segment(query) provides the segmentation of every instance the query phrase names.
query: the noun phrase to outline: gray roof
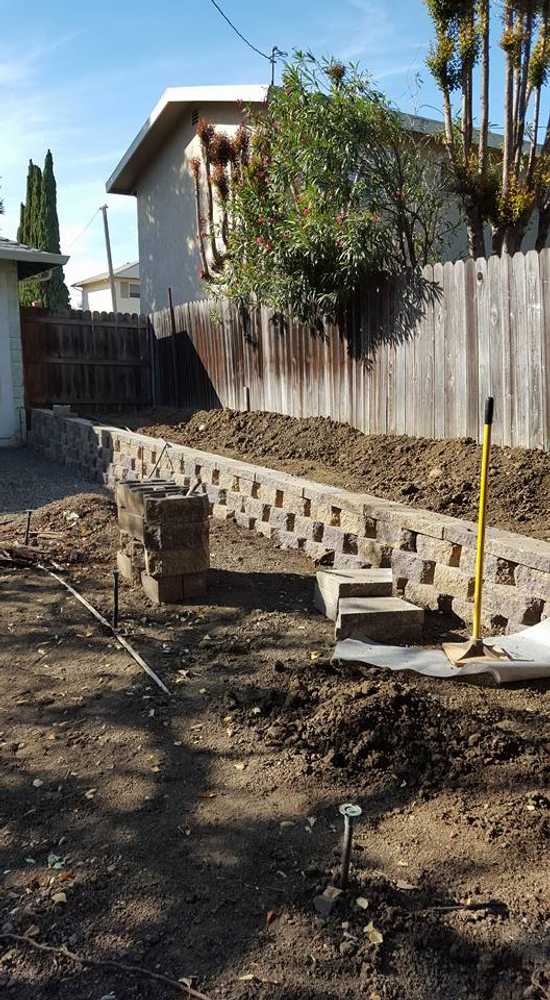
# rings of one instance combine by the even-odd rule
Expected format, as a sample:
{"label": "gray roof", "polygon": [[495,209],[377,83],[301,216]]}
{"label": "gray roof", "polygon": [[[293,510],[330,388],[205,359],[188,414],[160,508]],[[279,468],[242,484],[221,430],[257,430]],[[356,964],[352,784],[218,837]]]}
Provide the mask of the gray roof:
{"label": "gray roof", "polygon": [[0,260],[13,261],[17,262],[18,276],[20,280],[45,271],[55,266],[67,264],[68,256],[38,249],[4,238],[0,238]]}
{"label": "gray roof", "polygon": [[[113,270],[113,276],[131,279],[139,282],[140,276],[139,262],[129,262]],[[100,282],[109,282],[109,272],[105,272],[86,278],[74,283],[71,287],[78,288],[82,288]]]}

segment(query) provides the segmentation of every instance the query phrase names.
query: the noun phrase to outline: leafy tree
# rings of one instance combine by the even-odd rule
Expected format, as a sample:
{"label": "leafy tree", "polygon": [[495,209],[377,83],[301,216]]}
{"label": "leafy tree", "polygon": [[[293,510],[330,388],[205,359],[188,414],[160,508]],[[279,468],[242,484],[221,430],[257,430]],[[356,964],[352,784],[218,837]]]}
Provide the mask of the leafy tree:
{"label": "leafy tree", "polygon": [[204,278],[219,292],[241,303],[259,302],[307,321],[335,315],[369,276],[417,270],[435,256],[445,228],[441,211],[443,184],[440,164],[425,141],[406,132],[384,96],[373,89],[368,77],[356,68],[331,61],[318,62],[308,54],[298,53],[285,69],[281,86],[272,89],[266,106],[252,113],[233,139],[215,132],[209,122],[201,121],[198,127],[202,156],[191,163],[195,181],[198,232]]}
{"label": "leafy tree", "polygon": [[[547,82],[550,63],[550,41],[549,30],[550,0],[478,0],[424,0],[435,27],[435,37],[427,62],[442,94],[444,118],[444,142],[448,156],[452,188],[461,198],[467,225],[470,255],[485,255],[484,222],[492,226],[492,248],[495,253],[518,251],[535,209],[539,209],[537,248],[545,246],[550,227],[550,117],[540,143],[542,93]],[[489,99],[491,70],[491,30],[498,18],[501,23],[500,47],[504,66],[504,102],[498,116],[505,122],[502,150],[489,147]],[[479,131],[474,130],[474,94],[477,81],[479,94]],[[453,99],[459,99],[460,108],[454,118]]]}
{"label": "leafy tree", "polygon": [[[60,253],[60,243],[59,224],[57,210],[57,192],[53,166],[53,155],[49,149],[46,155],[42,179],[42,184],[40,208],[40,229],[43,248],[54,253]],[[48,281],[44,283],[42,298],[44,306],[52,311],[69,309],[69,294],[65,284],[62,265],[52,269],[52,274]]]}

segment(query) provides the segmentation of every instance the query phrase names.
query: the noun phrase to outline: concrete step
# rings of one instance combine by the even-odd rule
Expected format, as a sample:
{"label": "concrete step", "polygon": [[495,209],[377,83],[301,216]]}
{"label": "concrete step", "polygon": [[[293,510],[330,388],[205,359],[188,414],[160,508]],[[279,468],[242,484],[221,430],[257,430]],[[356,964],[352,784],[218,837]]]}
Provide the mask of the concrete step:
{"label": "concrete step", "polygon": [[351,638],[367,641],[380,642],[390,645],[406,642],[417,642],[421,640],[424,617],[423,610],[399,598],[393,597],[374,598],[370,597],[356,598],[341,598],[339,605],[339,611],[336,623],[336,640]]}
{"label": "concrete step", "polygon": [[316,580],[314,596],[314,606],[329,619],[335,621],[338,615],[338,607],[340,599],[355,597],[382,597],[391,596],[392,592],[392,568],[352,569],[330,569],[319,571],[316,576]]}

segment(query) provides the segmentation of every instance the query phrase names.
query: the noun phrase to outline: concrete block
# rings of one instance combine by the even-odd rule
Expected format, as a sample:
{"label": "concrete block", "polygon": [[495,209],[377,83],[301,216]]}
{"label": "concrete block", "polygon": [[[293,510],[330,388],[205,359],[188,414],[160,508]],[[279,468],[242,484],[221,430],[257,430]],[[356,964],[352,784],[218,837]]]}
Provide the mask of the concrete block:
{"label": "concrete block", "polygon": [[441,602],[437,591],[433,585],[418,583],[409,580],[405,585],[403,595],[405,600],[425,610],[433,611],[437,611],[441,610]]}
{"label": "concrete block", "polygon": [[224,504],[213,504],[212,509],[212,515],[215,519],[220,520],[235,520],[235,512],[231,510]]}
{"label": "concrete block", "polygon": [[169,496],[162,499],[154,499],[149,497],[145,498],[144,515],[148,524],[157,524],[181,522],[194,522],[204,520],[208,517],[209,507],[209,501],[206,494],[194,494],[190,496],[177,495]]}
{"label": "concrete block", "polygon": [[304,551],[309,558],[318,563],[323,560],[323,565],[332,566],[334,562],[335,553],[322,542],[317,542],[306,540]]}
{"label": "concrete block", "polygon": [[536,597],[519,588],[501,584],[486,584],[483,589],[483,597],[482,604],[487,610],[507,619],[511,619],[516,622],[527,625],[533,625],[540,621],[544,605],[542,598]]}
{"label": "concrete block", "polygon": [[416,583],[427,584],[433,583],[434,577],[435,565],[434,561],[424,560],[415,553],[406,551],[399,549],[394,549],[391,558],[391,563],[394,579],[397,587],[400,587],[400,581],[411,581]]}
{"label": "concrete block", "polygon": [[260,534],[269,539],[273,537],[277,529],[273,528],[269,522],[257,521],[256,520],[255,527],[256,532]]}
{"label": "concrete block", "polygon": [[[323,530],[322,543],[328,548],[337,552],[344,552],[346,539],[349,538],[340,528],[325,524]],[[357,554],[357,546],[354,551],[348,554]]]}
{"label": "concrete block", "polygon": [[195,598],[205,596],[207,592],[207,573],[196,573],[192,574],[185,574],[182,579],[183,581],[183,595],[185,599]]}
{"label": "concrete block", "polygon": [[322,540],[324,527],[322,523],[305,516],[296,516],[294,526],[294,530],[298,537],[318,542]]}
{"label": "concrete block", "polygon": [[139,570],[135,569],[129,556],[119,551],[117,554],[117,567],[123,579],[131,583],[139,582],[140,576]]}
{"label": "concrete block", "polygon": [[391,546],[385,545],[373,539],[366,539],[358,541],[358,556],[368,564],[373,567],[391,567],[391,562],[392,550]]}
{"label": "concrete block", "polygon": [[[484,579],[493,583],[506,584],[513,586],[515,582],[515,572],[516,564],[504,559],[486,552],[484,560]],[[460,562],[460,567],[462,571],[471,575],[475,575],[476,557],[476,549],[467,548],[462,548]]]}
{"label": "concrete block", "polygon": [[165,550],[157,551],[145,550],[145,569],[147,574],[156,579],[166,576],[167,577],[180,575],[184,573],[200,573],[207,572],[209,568],[209,550],[207,546],[203,548],[180,548],[172,550]]}
{"label": "concrete block", "polygon": [[289,513],[285,510],[272,507],[269,516],[269,522],[272,527],[284,531],[292,530],[293,524],[293,515]]}
{"label": "concrete block", "polygon": [[334,568],[346,570],[358,570],[371,568],[370,563],[360,557],[360,556],[343,553],[335,553],[333,564]]}
{"label": "concrete block", "polygon": [[546,602],[550,602],[550,573],[545,573],[523,565],[517,565],[515,572],[515,582],[516,586],[522,593],[538,597]]}
{"label": "concrete block", "polygon": [[342,509],[340,516],[340,526],[343,531],[357,535],[362,538],[368,537],[372,538],[376,537],[376,523],[375,519],[364,514],[363,511]]}
{"label": "concrete block", "polygon": [[257,520],[268,521],[271,508],[261,500],[246,497],[243,502],[244,513]]}
{"label": "concrete block", "polygon": [[397,597],[366,598],[345,598],[340,600],[336,628],[336,640],[352,638],[391,644],[402,642],[416,642],[421,639],[425,611]]}
{"label": "concrete block", "polygon": [[252,517],[245,513],[240,512],[236,511],[234,517],[235,521],[238,526],[246,529],[251,530],[255,528],[256,519]]}
{"label": "concrete block", "polygon": [[244,510],[245,499],[238,493],[229,490],[226,495],[226,503],[228,508],[236,513],[242,513]]}
{"label": "concrete block", "polygon": [[[483,628],[492,633],[494,632],[498,633],[503,631],[507,624],[507,617],[495,611],[491,611],[486,605],[482,605],[481,623]],[[466,624],[472,624],[473,620],[473,611],[474,607],[473,603],[469,602],[453,596],[451,606],[452,612],[458,619]]]}
{"label": "concrete block", "polygon": [[154,579],[145,573],[141,573],[141,583],[145,593],[155,606],[164,603],[182,603],[184,596],[183,579],[181,575],[169,577],[167,576],[160,579]]}
{"label": "concrete block", "polygon": [[423,559],[450,566],[458,566],[461,554],[461,546],[452,543],[443,539],[437,539],[426,535],[418,534],[416,538],[416,551],[419,557]]}
{"label": "concrete block", "polygon": [[333,569],[322,570],[317,573],[314,594],[314,606],[326,617],[333,621],[337,619],[339,602],[341,598],[357,597],[379,597],[392,596],[392,569],[370,569],[349,571]]}
{"label": "concrete block", "polygon": [[305,539],[300,539],[295,532],[274,528],[273,531],[272,538],[277,546],[284,550],[294,550],[303,549],[305,545]]}
{"label": "concrete block", "polygon": [[287,511],[296,515],[305,516],[311,508],[311,501],[296,493],[285,490],[284,493],[284,509]]}
{"label": "concrete block", "polygon": [[461,568],[457,567],[448,566],[441,564],[436,564],[433,581],[433,584],[437,592],[441,595],[447,595],[459,598],[464,601],[472,600],[474,592],[474,580],[472,576],[463,573]]}

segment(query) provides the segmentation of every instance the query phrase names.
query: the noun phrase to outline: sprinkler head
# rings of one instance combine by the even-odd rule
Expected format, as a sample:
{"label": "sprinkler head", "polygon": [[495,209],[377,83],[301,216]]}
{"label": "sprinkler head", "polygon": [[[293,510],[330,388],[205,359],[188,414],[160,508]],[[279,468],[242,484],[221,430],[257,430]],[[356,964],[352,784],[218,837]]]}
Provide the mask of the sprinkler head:
{"label": "sprinkler head", "polygon": [[346,803],[339,806],[339,811],[341,815],[348,819],[353,819],[357,818],[362,815],[362,810],[360,806],[350,803]]}

